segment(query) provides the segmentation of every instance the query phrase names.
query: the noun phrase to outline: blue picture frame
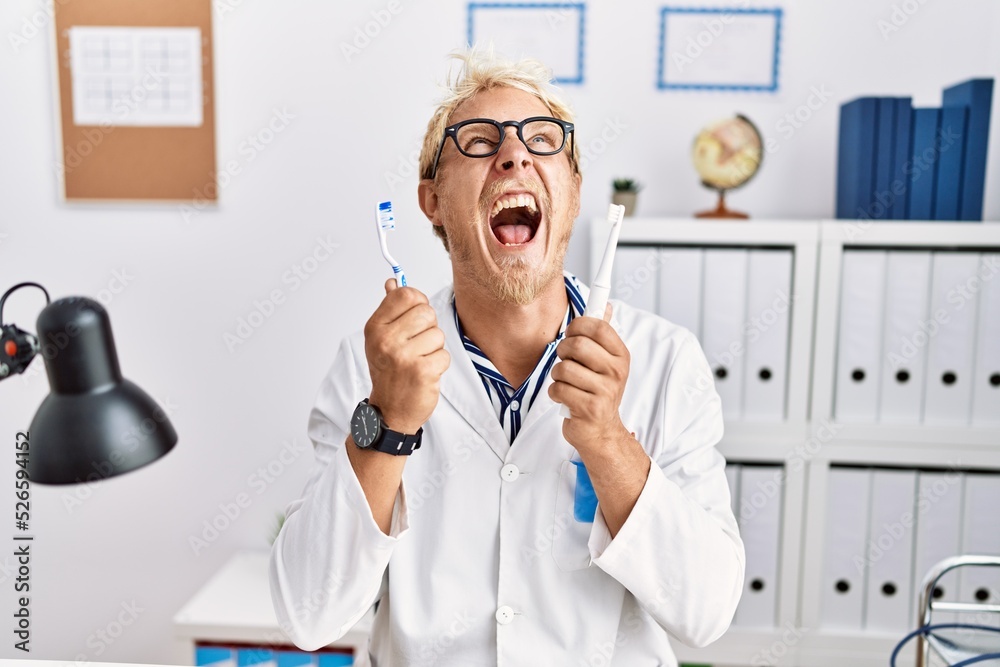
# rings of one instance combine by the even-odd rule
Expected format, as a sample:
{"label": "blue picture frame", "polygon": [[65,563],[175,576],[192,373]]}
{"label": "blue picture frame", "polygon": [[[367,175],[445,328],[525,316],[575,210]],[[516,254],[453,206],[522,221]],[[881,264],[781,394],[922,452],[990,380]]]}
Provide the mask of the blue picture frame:
{"label": "blue picture frame", "polygon": [[[763,92],[775,93],[779,87],[780,44],[783,13],[782,8],[695,8],[661,7],[659,30],[659,38],[657,72],[657,87],[662,90]],[[749,15],[772,15],[775,21],[775,43],[774,43],[770,83],[766,85],[753,84],[679,83],[671,83],[665,80],[666,34],[667,21],[670,14],[726,14]]]}
{"label": "blue picture frame", "polygon": [[475,44],[475,14],[477,10],[504,9],[533,10],[567,10],[579,12],[579,32],[577,42],[576,72],[570,74],[566,73],[554,72],[553,83],[564,84],[584,84],[585,44],[585,27],[586,7],[585,3],[509,3],[469,2],[468,7],[467,30],[467,43],[471,45]]}

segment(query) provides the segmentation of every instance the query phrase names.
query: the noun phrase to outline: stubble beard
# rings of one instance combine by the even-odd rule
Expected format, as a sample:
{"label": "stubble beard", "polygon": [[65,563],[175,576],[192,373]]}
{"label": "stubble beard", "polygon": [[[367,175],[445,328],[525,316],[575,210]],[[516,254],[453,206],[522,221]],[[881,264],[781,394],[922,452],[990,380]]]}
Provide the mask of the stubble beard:
{"label": "stubble beard", "polygon": [[[465,235],[449,235],[449,246],[454,270],[464,276],[498,303],[523,306],[533,303],[546,287],[562,276],[564,260],[573,226],[569,225],[559,238],[550,239],[553,244],[553,259],[540,272],[521,254],[491,255],[502,276],[498,281],[485,272],[477,270],[475,259],[478,254],[478,246]],[[470,226],[479,226],[488,220],[488,210],[493,199],[507,189],[520,184],[514,181],[500,181],[483,193],[478,206],[471,206],[457,218],[472,221]],[[547,193],[536,188],[525,188],[532,190],[543,213],[547,228],[552,228],[552,206]]]}

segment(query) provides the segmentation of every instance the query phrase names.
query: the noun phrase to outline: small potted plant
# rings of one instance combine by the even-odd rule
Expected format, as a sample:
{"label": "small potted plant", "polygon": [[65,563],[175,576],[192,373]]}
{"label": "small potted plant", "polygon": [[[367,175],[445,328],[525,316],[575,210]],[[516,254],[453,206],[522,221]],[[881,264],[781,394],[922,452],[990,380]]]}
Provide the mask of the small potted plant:
{"label": "small potted plant", "polygon": [[633,179],[629,178],[617,178],[613,180],[613,192],[612,203],[625,206],[625,216],[631,216],[634,214],[637,198],[638,191],[641,189],[641,185]]}

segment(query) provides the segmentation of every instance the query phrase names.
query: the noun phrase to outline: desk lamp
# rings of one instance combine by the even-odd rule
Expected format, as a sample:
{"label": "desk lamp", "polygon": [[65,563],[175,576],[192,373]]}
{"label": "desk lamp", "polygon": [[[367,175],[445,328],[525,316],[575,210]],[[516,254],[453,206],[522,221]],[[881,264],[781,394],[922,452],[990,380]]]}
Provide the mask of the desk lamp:
{"label": "desk lamp", "polygon": [[[31,447],[27,466],[30,482],[55,485],[82,483],[96,471],[104,478],[123,474],[141,467],[167,454],[177,442],[177,434],[163,411],[152,398],[136,385],[122,376],[107,312],[100,303],[85,297],[69,297],[50,302],[48,292],[38,283],[19,283],[0,296],[0,381],[23,372],[37,353],[42,352],[51,391],[39,407],[29,429]],[[37,319],[37,337],[13,324],[3,324],[3,305],[9,295],[17,289],[28,286],[39,287],[45,294],[47,304]]]}

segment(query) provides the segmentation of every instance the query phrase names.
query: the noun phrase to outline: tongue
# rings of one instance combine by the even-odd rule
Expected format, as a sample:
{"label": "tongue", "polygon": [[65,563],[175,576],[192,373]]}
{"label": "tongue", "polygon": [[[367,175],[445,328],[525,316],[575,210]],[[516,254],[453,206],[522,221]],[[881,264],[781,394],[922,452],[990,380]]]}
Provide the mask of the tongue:
{"label": "tongue", "polygon": [[532,230],[529,225],[519,224],[507,224],[494,227],[494,234],[502,244],[518,244],[527,242],[530,238]]}

